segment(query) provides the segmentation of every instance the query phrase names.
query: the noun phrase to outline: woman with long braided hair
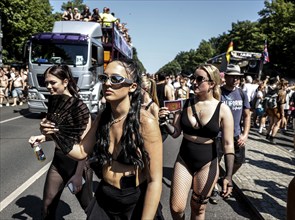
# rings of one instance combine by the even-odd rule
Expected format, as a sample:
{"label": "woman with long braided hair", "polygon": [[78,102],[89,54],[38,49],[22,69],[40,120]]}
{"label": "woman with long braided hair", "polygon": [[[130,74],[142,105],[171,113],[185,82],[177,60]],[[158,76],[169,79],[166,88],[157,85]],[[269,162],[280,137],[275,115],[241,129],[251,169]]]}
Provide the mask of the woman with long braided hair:
{"label": "woman with long braided hair", "polygon": [[[133,60],[117,60],[109,63],[106,68],[104,74],[99,75],[99,79],[103,85],[103,94],[106,100],[106,108],[97,117],[92,125],[90,130],[80,144],[76,144],[70,149],[65,149],[70,157],[81,160],[94,153],[98,157],[99,164],[94,172],[99,174],[101,180],[95,194],[95,199],[93,199],[87,210],[87,219],[154,219],[160,199],[162,187],[162,142],[161,135],[157,119],[150,114],[145,110],[141,108],[141,75],[137,66]],[[48,134],[55,132],[54,127],[44,121],[41,124],[41,129],[43,133]]]}

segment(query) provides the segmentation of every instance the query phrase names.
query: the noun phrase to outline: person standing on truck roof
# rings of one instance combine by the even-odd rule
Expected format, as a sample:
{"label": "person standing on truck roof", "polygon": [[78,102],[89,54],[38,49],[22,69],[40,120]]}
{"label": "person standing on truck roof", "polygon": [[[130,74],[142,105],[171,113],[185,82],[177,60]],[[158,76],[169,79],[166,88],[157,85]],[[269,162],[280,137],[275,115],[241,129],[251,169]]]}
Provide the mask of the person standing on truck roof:
{"label": "person standing on truck roof", "polygon": [[67,21],[74,20],[74,17],[72,12],[72,8],[71,7],[67,7],[65,12],[63,13],[62,18],[62,19]]}
{"label": "person standing on truck roof", "polygon": [[93,9],[93,12],[91,17],[91,21],[94,22],[99,22],[99,24],[102,20],[100,15],[99,10],[100,9],[97,8]]}
{"label": "person standing on truck roof", "polygon": [[78,9],[79,8],[74,8],[74,11],[73,16],[75,21],[80,21],[81,19],[81,15]]}
{"label": "person standing on truck roof", "polygon": [[112,41],[111,36],[112,38],[112,28],[114,27],[116,20],[117,22],[117,18],[116,18],[110,13],[110,9],[106,7],[105,7],[103,12],[101,16],[102,21],[103,33],[103,41],[104,43],[108,43]]}
{"label": "person standing on truck roof", "polygon": [[82,21],[86,21],[86,22],[91,20],[91,14],[90,10],[88,6],[85,6],[81,14],[81,19]]}

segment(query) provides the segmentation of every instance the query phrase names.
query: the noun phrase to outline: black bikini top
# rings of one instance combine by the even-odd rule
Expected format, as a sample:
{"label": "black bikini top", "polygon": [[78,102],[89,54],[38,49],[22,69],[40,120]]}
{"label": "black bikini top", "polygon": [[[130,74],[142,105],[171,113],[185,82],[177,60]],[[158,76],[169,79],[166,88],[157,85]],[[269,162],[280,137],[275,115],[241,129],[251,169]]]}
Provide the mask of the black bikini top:
{"label": "black bikini top", "polygon": [[145,110],[148,110],[151,105],[152,105],[153,101],[152,99],[147,105],[146,104]]}
{"label": "black bikini top", "polygon": [[113,158],[113,160],[118,162],[122,164],[129,165],[134,165],[134,163],[129,156],[128,158],[127,155],[124,153],[123,148],[118,155],[116,159]]}
{"label": "black bikini top", "polygon": [[202,125],[202,124],[199,119],[193,102],[193,99],[190,99],[191,106],[193,114],[196,119],[199,126],[199,128],[194,128],[188,118],[188,116],[187,111],[189,102],[186,102],[184,109],[181,116],[181,126],[184,133],[190,135],[213,139],[213,138],[217,137],[218,134],[220,130],[219,119],[220,110],[220,106],[222,102],[219,102],[216,108],[214,113],[211,118],[206,125]]}

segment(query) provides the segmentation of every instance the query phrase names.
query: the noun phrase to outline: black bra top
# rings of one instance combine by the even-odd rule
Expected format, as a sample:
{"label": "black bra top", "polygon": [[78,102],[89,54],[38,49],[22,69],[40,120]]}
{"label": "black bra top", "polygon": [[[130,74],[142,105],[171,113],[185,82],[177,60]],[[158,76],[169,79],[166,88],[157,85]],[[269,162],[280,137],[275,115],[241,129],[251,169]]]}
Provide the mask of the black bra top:
{"label": "black bra top", "polygon": [[118,162],[122,164],[129,165],[134,165],[134,164],[130,157],[128,158],[126,154],[125,154],[123,150],[122,149],[116,159],[113,159],[113,160]]}
{"label": "black bra top", "polygon": [[199,126],[199,128],[194,128],[188,118],[188,116],[187,111],[189,102],[187,101],[184,107],[181,117],[181,126],[184,133],[190,135],[213,139],[213,138],[217,137],[218,134],[220,130],[219,119],[220,108],[221,102],[219,102],[216,108],[214,113],[211,118],[206,125],[202,125],[199,118],[198,117],[193,101],[193,99],[190,99],[193,114],[196,119]]}
{"label": "black bra top", "polygon": [[148,110],[151,105],[152,105],[153,101],[152,99],[147,105],[146,104],[145,110]]}

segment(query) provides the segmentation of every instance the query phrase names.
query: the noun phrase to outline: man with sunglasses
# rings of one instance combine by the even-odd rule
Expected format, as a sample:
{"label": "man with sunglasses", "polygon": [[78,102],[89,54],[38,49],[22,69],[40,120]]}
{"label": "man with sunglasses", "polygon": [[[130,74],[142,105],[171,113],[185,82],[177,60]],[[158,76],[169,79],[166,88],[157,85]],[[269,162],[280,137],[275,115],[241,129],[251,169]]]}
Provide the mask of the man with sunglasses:
{"label": "man with sunglasses", "polygon": [[[229,64],[226,71],[224,75],[225,80],[225,84],[221,88],[221,101],[230,107],[234,120],[234,141],[235,157],[233,171],[233,175],[235,174],[245,161],[245,145],[248,135],[250,128],[250,106],[248,98],[246,94],[242,90],[239,86],[241,77],[243,77],[243,72],[242,74],[239,65]],[[222,142],[221,135],[220,133],[216,142],[220,161],[223,155],[222,149]],[[214,204],[218,204],[216,191],[217,186],[215,186],[209,201]]]}

